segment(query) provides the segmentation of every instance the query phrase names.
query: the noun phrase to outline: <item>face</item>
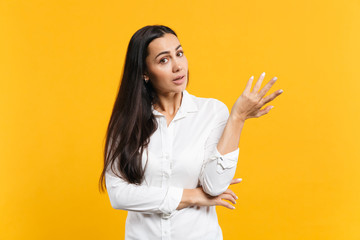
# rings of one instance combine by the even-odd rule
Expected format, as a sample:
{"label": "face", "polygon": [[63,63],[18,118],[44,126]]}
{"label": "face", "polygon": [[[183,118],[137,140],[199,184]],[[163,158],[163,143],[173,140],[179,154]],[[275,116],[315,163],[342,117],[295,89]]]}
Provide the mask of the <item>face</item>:
{"label": "face", "polygon": [[[186,88],[188,77],[187,75],[188,71],[188,64],[187,59],[184,54],[183,50],[177,37],[172,34],[166,33],[162,37],[154,39],[148,46],[148,55],[146,59],[146,63],[147,69],[144,75],[145,79],[150,81],[156,92],[161,94],[176,93],[182,92]],[[180,79],[176,78],[183,77]]]}

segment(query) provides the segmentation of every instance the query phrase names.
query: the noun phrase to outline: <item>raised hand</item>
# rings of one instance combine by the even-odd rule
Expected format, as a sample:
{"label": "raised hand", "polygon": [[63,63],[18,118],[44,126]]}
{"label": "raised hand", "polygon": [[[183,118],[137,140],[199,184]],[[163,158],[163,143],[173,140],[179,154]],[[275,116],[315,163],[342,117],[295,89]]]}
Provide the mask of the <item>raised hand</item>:
{"label": "raised hand", "polygon": [[268,106],[263,109],[261,109],[266,103],[270,102],[283,92],[282,90],[278,90],[274,92],[266,97],[264,97],[269,90],[276,81],[277,77],[272,78],[259,92],[260,87],[265,76],[265,73],[262,73],[259,78],[254,87],[252,91],[251,90],[252,83],[254,78],[253,76],[249,79],[245,88],[242,94],[236,101],[232,108],[231,113],[233,116],[239,119],[245,120],[249,118],[257,118],[263,115],[268,113],[273,106]]}

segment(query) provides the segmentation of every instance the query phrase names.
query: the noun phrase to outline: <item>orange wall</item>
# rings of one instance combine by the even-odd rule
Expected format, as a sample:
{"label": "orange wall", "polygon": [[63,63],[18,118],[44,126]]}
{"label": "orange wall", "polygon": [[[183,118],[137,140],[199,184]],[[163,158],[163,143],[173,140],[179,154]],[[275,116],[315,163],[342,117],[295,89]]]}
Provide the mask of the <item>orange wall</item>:
{"label": "orange wall", "polygon": [[112,209],[107,195],[98,193],[97,185],[102,165],[103,140],[118,86],[128,42],[137,29],[150,24],[166,24],[177,32],[189,62],[190,76],[189,92],[200,97],[214,97],[226,103],[229,109],[243,90],[249,77],[254,74],[256,80],[264,70],[266,75],[263,85],[275,75],[279,79],[269,92],[281,89],[285,91],[271,104],[275,106],[268,115],[246,121],[240,141],[240,156],[236,177],[243,177],[243,182],[231,188],[240,196],[235,211],[218,207],[219,220],[226,240],[303,239],[351,240],[360,239],[360,193],[359,106],[360,4],[357,0],[339,1],[312,0],[296,1],[176,1],[20,1],[0,0],[0,239],[123,239],[126,212]]}

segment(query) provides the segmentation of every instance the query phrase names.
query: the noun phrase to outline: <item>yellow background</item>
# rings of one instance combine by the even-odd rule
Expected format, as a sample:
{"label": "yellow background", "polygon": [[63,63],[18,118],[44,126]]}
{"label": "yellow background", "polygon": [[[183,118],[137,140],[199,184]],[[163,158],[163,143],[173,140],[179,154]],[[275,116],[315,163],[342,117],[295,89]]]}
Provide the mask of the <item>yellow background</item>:
{"label": "yellow background", "polygon": [[100,194],[97,186],[103,162],[102,157],[105,132],[118,88],[128,42],[134,32],[145,25],[156,24],[168,25],[176,31],[189,62],[190,80],[188,91],[196,96],[217,98],[227,104],[229,109],[243,90],[250,76],[254,75],[256,80],[263,71],[267,73],[262,86],[276,75],[278,80],[268,94],[279,89],[285,90],[272,104],[274,108],[267,115],[246,121],[240,141],[240,154],[236,177],[243,177],[243,182],[231,188],[240,196],[234,211],[218,207],[219,220],[225,239],[267,240],[290,239],[352,240],[360,239],[360,193],[359,106],[360,4],[358,0],[337,1],[321,0],[287,1],[283,0],[227,1],[40,1],[22,1],[0,0],[0,239],[123,239],[126,212],[112,209],[107,194]]}

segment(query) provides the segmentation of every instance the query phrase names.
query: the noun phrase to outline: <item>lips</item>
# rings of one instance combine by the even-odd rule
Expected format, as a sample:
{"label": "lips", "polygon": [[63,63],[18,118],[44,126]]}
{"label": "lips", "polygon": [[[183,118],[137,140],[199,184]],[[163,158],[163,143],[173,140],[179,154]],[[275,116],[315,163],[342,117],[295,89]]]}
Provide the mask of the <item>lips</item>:
{"label": "lips", "polygon": [[173,83],[180,86],[181,85],[186,81],[186,80],[185,76],[187,75],[181,75],[183,76],[179,76],[173,80]]}
{"label": "lips", "polygon": [[174,81],[182,79],[185,75],[181,75],[183,76],[179,76],[174,79]]}

